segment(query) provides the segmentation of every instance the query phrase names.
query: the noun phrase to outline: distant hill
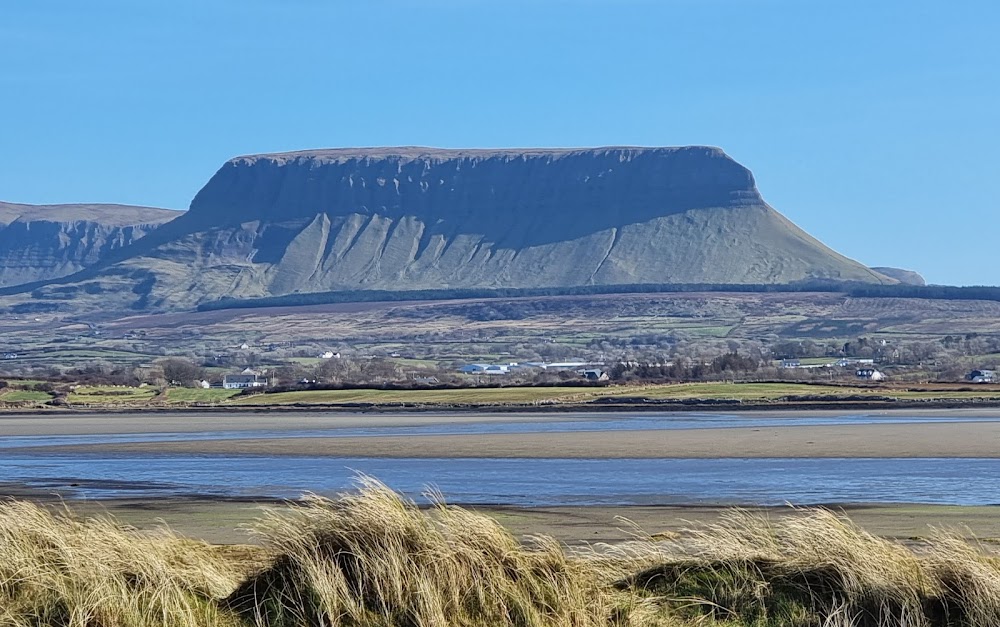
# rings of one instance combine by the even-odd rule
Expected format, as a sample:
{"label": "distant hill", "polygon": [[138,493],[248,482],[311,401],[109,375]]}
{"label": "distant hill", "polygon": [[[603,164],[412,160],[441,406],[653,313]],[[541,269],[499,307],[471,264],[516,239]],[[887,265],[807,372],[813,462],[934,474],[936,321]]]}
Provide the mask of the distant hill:
{"label": "distant hill", "polygon": [[178,216],[182,212],[144,207],[104,204],[30,205],[0,202],[0,287],[11,286],[53,279],[72,274],[92,265],[105,257],[112,251],[134,243],[161,225]]}
{"label": "distant hill", "polygon": [[889,277],[895,279],[901,283],[906,285],[921,286],[925,286],[926,282],[923,276],[914,271],[890,267],[873,267],[872,270]]}
{"label": "distant hill", "polygon": [[447,150],[419,148],[338,149],[238,157],[227,162],[195,197],[188,212],[139,241],[111,253],[95,266],[54,285],[30,285],[37,300],[65,300],[98,293],[102,303],[142,309],[184,309],[222,298],[249,298],[342,290],[392,290],[484,288],[539,288],[590,285],[694,283],[775,284],[821,279],[881,283],[897,282],[827,248],[766,204],[759,194],[751,172],[715,147],[673,148],[615,147],[573,150]]}

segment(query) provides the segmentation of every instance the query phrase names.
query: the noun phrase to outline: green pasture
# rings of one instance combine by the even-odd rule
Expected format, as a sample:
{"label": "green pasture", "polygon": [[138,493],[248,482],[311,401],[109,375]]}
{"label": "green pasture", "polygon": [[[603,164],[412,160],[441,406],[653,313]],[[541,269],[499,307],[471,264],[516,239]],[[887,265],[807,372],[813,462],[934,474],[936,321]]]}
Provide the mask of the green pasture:
{"label": "green pasture", "polygon": [[599,395],[607,388],[565,387],[511,387],[507,388],[479,388],[436,390],[314,390],[261,394],[234,399],[234,403],[242,405],[370,403],[377,404],[525,404],[544,402],[586,401]]}
{"label": "green pasture", "polygon": [[143,387],[103,386],[77,386],[67,397],[67,401],[71,404],[108,404],[112,405],[119,404],[141,404],[151,402],[157,395],[157,388],[151,386]]}
{"label": "green pasture", "polygon": [[0,402],[46,402],[52,398],[51,394],[45,392],[34,390],[15,390],[11,389],[0,394]]}
{"label": "green pasture", "polygon": [[235,390],[219,388],[170,388],[167,393],[167,400],[172,403],[216,403],[224,401],[239,393],[239,390]]}
{"label": "green pasture", "polygon": [[608,388],[606,393],[611,395],[634,396],[665,400],[670,399],[684,400],[688,399],[766,401],[789,396],[873,396],[897,398],[903,400],[950,400],[983,399],[991,400],[1000,398],[1000,390],[993,388],[962,390],[912,390],[882,386],[859,387],[789,383],[755,383],[709,382]]}

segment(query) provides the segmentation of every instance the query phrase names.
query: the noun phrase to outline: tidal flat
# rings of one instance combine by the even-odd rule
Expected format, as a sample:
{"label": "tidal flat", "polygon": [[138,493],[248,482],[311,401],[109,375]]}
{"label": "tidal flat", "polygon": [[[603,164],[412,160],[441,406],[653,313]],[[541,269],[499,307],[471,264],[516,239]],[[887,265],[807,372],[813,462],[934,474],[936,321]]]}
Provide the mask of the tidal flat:
{"label": "tidal flat", "polygon": [[150,527],[161,519],[182,532],[214,542],[246,542],[238,528],[265,509],[312,492],[332,497],[350,487],[359,473],[374,476],[418,501],[427,489],[442,491],[448,500],[500,517],[520,534],[546,533],[568,542],[627,539],[633,524],[654,532],[675,530],[687,521],[709,521],[732,505],[781,513],[785,506],[825,505],[850,514],[860,525],[881,536],[908,537],[925,536],[930,526],[963,527],[976,537],[1000,537],[992,505],[1000,502],[1000,489],[992,479],[1000,472],[1000,412],[985,410],[952,411],[680,413],[363,413],[351,414],[318,412],[246,413],[205,412],[54,415],[7,415],[0,418],[0,493],[46,503],[66,501],[82,511],[108,511],[137,526]]}

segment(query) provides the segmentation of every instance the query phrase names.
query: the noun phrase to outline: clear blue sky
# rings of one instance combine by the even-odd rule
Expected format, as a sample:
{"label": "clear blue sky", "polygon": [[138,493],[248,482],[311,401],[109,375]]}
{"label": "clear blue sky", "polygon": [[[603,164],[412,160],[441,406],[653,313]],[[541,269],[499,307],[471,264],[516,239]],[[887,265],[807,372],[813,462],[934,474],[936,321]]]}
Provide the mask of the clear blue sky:
{"label": "clear blue sky", "polygon": [[933,283],[999,284],[1000,185],[1000,4],[993,1],[609,0],[10,0],[0,10],[0,199],[32,203],[101,201],[183,208],[223,161],[238,154],[321,147],[413,144],[448,147],[491,147],[708,144],[720,146],[754,172],[764,196],[775,208],[834,248],[869,265],[892,265],[919,270]]}

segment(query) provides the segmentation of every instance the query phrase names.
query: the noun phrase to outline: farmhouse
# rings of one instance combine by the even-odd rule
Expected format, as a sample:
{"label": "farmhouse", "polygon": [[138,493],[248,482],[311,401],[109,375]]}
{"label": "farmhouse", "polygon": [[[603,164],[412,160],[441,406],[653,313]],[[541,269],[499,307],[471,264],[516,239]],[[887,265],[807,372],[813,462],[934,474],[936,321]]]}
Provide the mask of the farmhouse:
{"label": "farmhouse", "polygon": [[600,369],[588,369],[580,371],[581,376],[591,381],[609,381],[609,375]]}
{"label": "farmhouse", "polygon": [[874,368],[861,368],[856,371],[856,376],[861,379],[876,381],[882,381],[886,378],[884,373]]}
{"label": "farmhouse", "polygon": [[223,388],[228,389],[243,389],[248,388],[263,387],[267,385],[267,378],[256,373],[248,374],[240,373],[242,374],[230,374],[224,375],[223,382]]}
{"label": "farmhouse", "polygon": [[977,383],[997,383],[997,376],[995,371],[989,370],[974,370],[966,377],[970,382]]}

